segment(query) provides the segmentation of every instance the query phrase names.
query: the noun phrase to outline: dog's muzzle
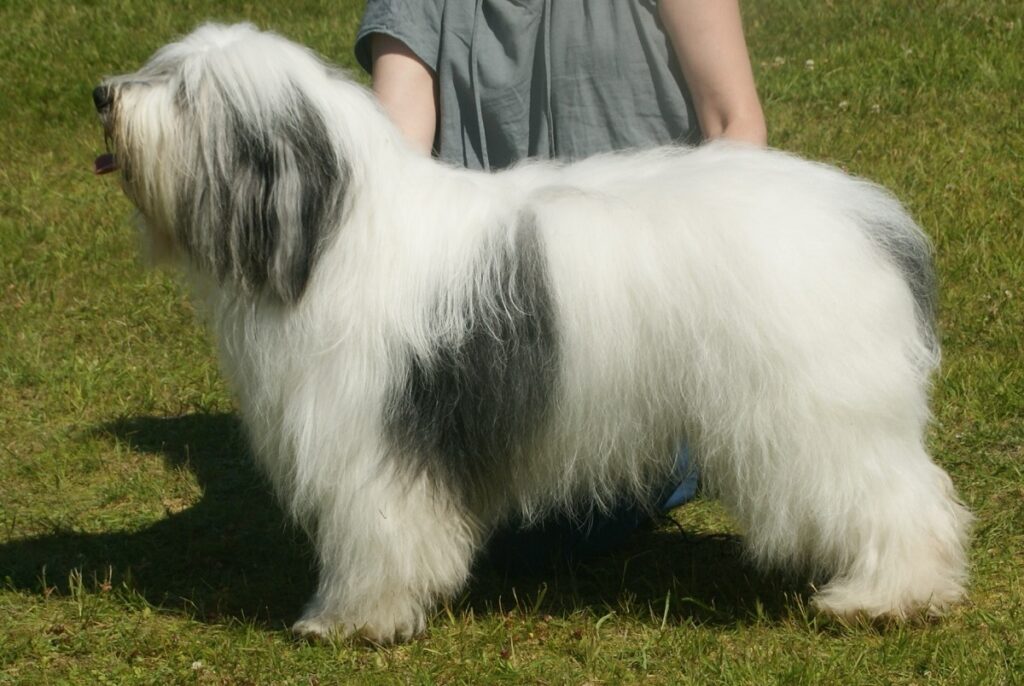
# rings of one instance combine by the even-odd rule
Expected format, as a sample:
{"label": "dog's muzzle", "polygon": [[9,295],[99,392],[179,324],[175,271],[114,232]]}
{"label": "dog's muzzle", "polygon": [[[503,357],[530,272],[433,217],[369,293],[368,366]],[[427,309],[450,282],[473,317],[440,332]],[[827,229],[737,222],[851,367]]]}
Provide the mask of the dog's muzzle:
{"label": "dog's muzzle", "polygon": [[108,85],[100,85],[95,88],[92,93],[93,101],[98,112],[102,114],[109,110],[113,100],[113,91]]}
{"label": "dog's muzzle", "polygon": [[[109,130],[109,118],[114,98],[114,91],[109,85],[98,85],[92,92],[93,101],[104,127],[104,134],[109,146],[110,135]],[[94,173],[98,175],[106,174],[118,170],[118,165],[115,156],[109,151],[98,156],[94,162]]]}

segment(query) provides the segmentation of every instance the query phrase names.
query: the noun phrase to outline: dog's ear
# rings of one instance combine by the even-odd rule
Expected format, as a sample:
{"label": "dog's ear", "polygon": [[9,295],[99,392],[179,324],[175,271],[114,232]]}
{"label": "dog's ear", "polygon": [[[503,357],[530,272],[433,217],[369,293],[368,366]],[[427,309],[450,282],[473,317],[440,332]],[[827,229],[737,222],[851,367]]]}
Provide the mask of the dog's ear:
{"label": "dog's ear", "polygon": [[275,102],[241,106],[230,97],[215,98],[216,106],[205,108],[204,119],[193,122],[198,134],[197,167],[190,175],[189,190],[182,195],[178,211],[187,252],[223,282],[230,281],[248,292],[272,295],[288,305],[298,302],[305,290],[320,252],[343,211],[347,169],[334,147],[325,121],[315,107],[295,88]]}

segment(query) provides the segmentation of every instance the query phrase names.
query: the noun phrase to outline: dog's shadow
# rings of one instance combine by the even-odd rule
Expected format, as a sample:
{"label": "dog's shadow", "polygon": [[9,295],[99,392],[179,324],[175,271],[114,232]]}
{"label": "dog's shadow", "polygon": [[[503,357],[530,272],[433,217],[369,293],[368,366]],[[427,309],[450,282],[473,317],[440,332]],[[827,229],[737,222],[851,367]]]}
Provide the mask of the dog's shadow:
{"label": "dog's shadow", "polygon": [[[254,471],[237,418],[229,414],[196,414],[172,418],[142,417],[120,419],[98,427],[94,433],[144,455],[160,456],[171,468],[191,470],[203,493],[197,503],[139,530],[103,533],[62,531],[0,544],[0,577],[16,589],[40,594],[67,593],[71,578],[80,578],[98,590],[140,595],[156,607],[212,622],[237,619],[276,629],[293,621],[315,586],[315,563],[304,535],[287,525],[264,480]],[[755,617],[781,617],[798,587],[778,577],[760,575],[743,561],[737,537],[724,535],[698,536],[663,528],[638,533],[615,552],[576,563],[517,569],[484,561],[476,566],[469,589],[456,603],[456,609],[471,610],[478,615],[524,606],[544,614],[565,615],[588,607],[603,616],[609,609],[661,619],[668,598],[668,621],[691,619],[705,623],[743,623]]]}
{"label": "dog's shadow", "polygon": [[151,525],[134,530],[91,533],[60,531],[43,536],[22,539],[0,546],[0,577],[9,576],[16,587],[41,593],[66,592],[70,573],[80,571],[85,584],[111,582],[113,588],[141,594],[148,602],[169,610],[186,612],[200,619],[243,618],[275,623],[296,612],[316,581],[306,544],[300,533],[282,525],[283,517],[262,479],[253,471],[237,418],[229,414],[193,414],[176,417],[136,417],[119,419],[94,428],[82,440],[99,439],[126,446],[139,455],[163,460],[169,468],[191,471],[202,493],[197,503],[184,509],[172,505],[163,517]]}

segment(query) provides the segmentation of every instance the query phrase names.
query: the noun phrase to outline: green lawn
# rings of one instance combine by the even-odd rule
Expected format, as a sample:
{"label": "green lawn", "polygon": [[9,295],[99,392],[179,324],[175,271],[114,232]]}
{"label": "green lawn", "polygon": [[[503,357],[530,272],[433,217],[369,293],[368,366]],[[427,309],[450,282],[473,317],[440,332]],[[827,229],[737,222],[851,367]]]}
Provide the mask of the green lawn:
{"label": "green lawn", "polygon": [[939,271],[944,365],[936,379],[931,447],[977,516],[970,600],[940,622],[900,627],[837,627],[814,619],[806,609],[807,590],[799,581],[761,576],[740,561],[737,533],[715,502],[700,500],[610,559],[540,577],[504,576],[483,568],[468,591],[434,616],[424,639],[396,648],[294,642],[285,629],[315,583],[306,542],[288,527],[249,463],[209,344],[174,278],[139,267],[129,205],[111,180],[93,178],[89,169],[103,142],[88,94],[102,75],[133,70],[156,48],[204,19],[249,20],[309,44],[332,60],[352,67],[351,44],[362,3],[296,0],[268,10],[265,3],[3,0],[0,4],[0,570],[0,683],[387,683],[391,682],[981,684],[1024,682],[1024,331],[1024,123],[1024,2],[754,0],[744,3],[749,41],[773,145],[837,164],[893,188],[935,239]]}

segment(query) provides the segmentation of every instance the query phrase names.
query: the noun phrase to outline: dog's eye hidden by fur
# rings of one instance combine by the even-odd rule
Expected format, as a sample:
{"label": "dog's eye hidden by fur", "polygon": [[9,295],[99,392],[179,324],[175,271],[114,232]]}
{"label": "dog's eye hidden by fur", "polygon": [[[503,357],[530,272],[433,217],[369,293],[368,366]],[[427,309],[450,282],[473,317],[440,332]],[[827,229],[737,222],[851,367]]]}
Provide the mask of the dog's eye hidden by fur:
{"label": "dog's eye hidden by fur", "polygon": [[179,79],[177,87],[175,91],[174,103],[180,114],[183,113],[188,109],[190,104],[189,101],[187,85],[184,79]]}

